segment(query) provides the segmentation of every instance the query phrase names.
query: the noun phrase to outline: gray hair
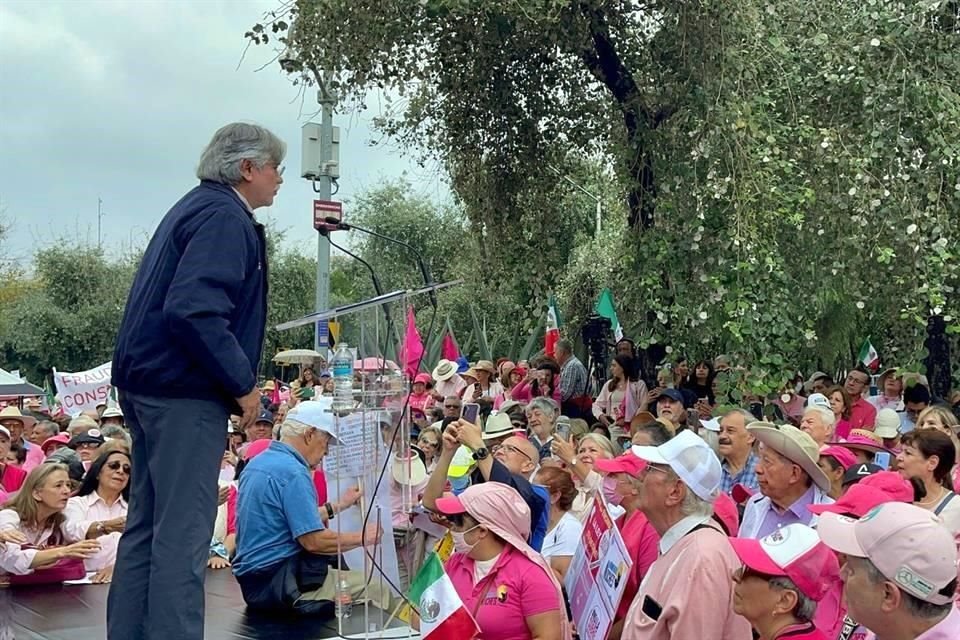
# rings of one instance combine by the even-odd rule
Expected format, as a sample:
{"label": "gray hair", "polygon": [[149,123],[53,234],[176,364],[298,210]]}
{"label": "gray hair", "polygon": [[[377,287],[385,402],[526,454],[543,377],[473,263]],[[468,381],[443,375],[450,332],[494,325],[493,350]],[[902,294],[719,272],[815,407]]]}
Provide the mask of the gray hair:
{"label": "gray hair", "polygon": [[[906,610],[911,616],[928,620],[941,618],[949,612],[953,605],[952,601],[942,605],[925,602],[900,588]],[[869,558],[859,558],[864,564],[868,578],[872,584],[878,585],[884,582],[892,582],[876,566]],[[940,592],[944,595],[953,594],[956,587],[956,579]]]}
{"label": "gray hair", "polygon": [[794,582],[785,577],[773,577],[768,580],[768,584],[772,587],[780,589],[794,591],[797,596],[797,603],[793,611],[793,615],[801,622],[811,622],[816,612],[817,604],[816,602],[801,592]]}
{"label": "gray hair", "polygon": [[827,428],[832,430],[836,424],[836,417],[832,410],[822,406],[814,405],[815,406],[810,406],[805,409],[804,414],[812,411],[816,411]]}
{"label": "gray hair", "polygon": [[756,417],[749,411],[740,407],[729,410],[721,418],[725,418],[732,415],[740,415],[744,420],[746,426],[752,423],[757,421]]}
{"label": "gray hair", "polygon": [[325,434],[329,437],[331,435],[322,429],[300,422],[295,419],[288,418],[280,425],[279,434],[282,439],[298,437],[302,437],[308,432],[312,430],[316,430]]}
{"label": "gray hair", "polygon": [[60,429],[57,423],[47,420],[41,420],[35,425],[44,429],[47,434],[46,438],[53,437],[60,434]]}
{"label": "gray hair", "polygon": [[636,427],[632,430],[634,434],[643,432],[649,436],[651,446],[659,446],[665,443],[673,437],[669,430],[661,422],[647,422]]}
{"label": "gray hair", "polygon": [[551,416],[554,421],[560,416],[560,408],[556,401],[549,397],[543,396],[538,396],[540,397],[533,398],[526,408],[527,412],[537,409],[543,413]]}
{"label": "gray hair", "polygon": [[241,160],[250,160],[258,167],[262,167],[271,162],[279,165],[284,159],[286,152],[286,144],[270,131],[258,125],[238,122],[226,125],[217,131],[201,155],[196,174],[198,179],[216,182],[233,186],[242,182],[241,167]]}
{"label": "gray hair", "polygon": [[704,500],[697,495],[690,487],[685,484],[686,490],[686,494],[680,508],[680,512],[683,517],[693,516],[708,517],[712,517],[714,512],[713,506],[712,502]]}
{"label": "gray hair", "polygon": [[573,346],[571,341],[567,339],[559,339],[555,345],[555,350],[560,350],[566,353],[573,353]]}
{"label": "gray hair", "polygon": [[719,433],[705,428],[702,428],[697,431],[697,435],[708,444],[712,451],[717,455],[719,455]]}
{"label": "gray hair", "polygon": [[105,438],[124,441],[128,447],[132,447],[132,440],[130,436],[124,428],[118,425],[107,425],[101,428],[101,435]]}

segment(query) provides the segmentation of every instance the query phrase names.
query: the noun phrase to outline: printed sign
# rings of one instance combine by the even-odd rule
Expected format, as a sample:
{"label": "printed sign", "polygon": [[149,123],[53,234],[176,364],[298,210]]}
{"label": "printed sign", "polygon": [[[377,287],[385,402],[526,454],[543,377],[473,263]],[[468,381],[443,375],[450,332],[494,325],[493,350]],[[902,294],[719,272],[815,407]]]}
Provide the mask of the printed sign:
{"label": "printed sign", "polygon": [[581,640],[602,640],[606,638],[623,594],[632,563],[619,530],[615,525],[602,498],[598,495],[584,524],[582,539],[566,574],[565,585],[569,598],[572,615]]}
{"label": "printed sign", "polygon": [[95,368],[86,371],[75,373],[70,373],[54,371],[54,380],[61,405],[66,414],[71,415],[84,411],[91,411],[96,409],[97,405],[106,404],[110,395],[112,362],[108,362]]}

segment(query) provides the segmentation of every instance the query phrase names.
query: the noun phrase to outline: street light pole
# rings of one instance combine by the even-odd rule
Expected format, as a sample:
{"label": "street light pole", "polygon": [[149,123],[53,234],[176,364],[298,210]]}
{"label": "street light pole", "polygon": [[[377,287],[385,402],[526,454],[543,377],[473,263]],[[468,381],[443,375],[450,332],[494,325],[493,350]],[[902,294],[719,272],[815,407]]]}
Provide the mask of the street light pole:
{"label": "street light pole", "polygon": [[559,177],[587,196],[594,200],[596,205],[595,214],[595,237],[599,237],[601,231],[602,211],[602,202],[600,198],[584,188],[584,187],[574,181],[568,176],[552,165],[548,165],[551,170]]}

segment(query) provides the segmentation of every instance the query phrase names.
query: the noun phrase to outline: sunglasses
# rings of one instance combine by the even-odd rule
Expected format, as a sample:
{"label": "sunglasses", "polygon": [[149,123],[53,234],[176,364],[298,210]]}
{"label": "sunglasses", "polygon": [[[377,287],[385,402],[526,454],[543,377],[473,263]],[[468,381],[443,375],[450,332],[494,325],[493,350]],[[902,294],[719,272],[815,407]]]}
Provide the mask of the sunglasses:
{"label": "sunglasses", "polygon": [[117,461],[111,461],[105,465],[109,470],[116,471],[122,468],[123,474],[129,475],[131,470],[131,465]]}

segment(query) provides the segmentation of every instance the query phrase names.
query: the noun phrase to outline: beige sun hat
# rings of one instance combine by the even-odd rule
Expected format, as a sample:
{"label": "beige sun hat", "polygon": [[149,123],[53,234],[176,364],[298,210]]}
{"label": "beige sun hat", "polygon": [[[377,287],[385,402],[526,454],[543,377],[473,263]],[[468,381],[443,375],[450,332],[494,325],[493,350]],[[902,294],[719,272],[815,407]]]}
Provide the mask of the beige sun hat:
{"label": "beige sun hat", "polygon": [[791,425],[778,425],[766,422],[754,422],[747,425],[747,430],[760,442],[801,467],[821,490],[829,491],[831,487],[831,482],[822,469],[818,466],[819,456],[819,447],[810,435]]}

